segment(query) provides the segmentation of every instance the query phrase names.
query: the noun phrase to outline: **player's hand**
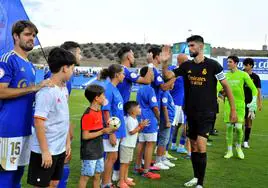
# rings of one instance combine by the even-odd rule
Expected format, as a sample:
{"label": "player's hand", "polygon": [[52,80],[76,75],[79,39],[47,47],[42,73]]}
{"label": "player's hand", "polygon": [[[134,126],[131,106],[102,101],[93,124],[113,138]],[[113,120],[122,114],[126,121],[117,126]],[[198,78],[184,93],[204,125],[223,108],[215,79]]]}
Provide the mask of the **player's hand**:
{"label": "player's hand", "polygon": [[43,88],[44,87],[54,87],[54,85],[50,79],[45,79],[47,80],[43,80],[40,84],[33,86],[33,90],[36,92]]}
{"label": "player's hand", "polygon": [[107,128],[103,128],[103,131],[102,129],[103,134],[110,134],[114,133],[117,129],[116,128],[108,127]]}
{"label": "player's hand", "polygon": [[140,126],[143,128],[149,125],[150,122],[147,118],[146,120],[142,120],[140,123]]}
{"label": "player's hand", "polygon": [[110,144],[114,147],[116,146],[117,140],[116,135],[114,134],[110,134],[109,137]]}
{"label": "player's hand", "polygon": [[72,145],[68,144],[66,146],[66,156],[65,161],[70,161],[71,159],[71,146]]}
{"label": "player's hand", "polygon": [[162,49],[161,56],[161,62],[165,64],[168,62],[171,57],[171,47],[169,45],[165,45]]}
{"label": "player's hand", "polygon": [[171,127],[171,123],[169,122],[166,124],[166,128],[170,128]]}
{"label": "player's hand", "polygon": [[46,152],[42,153],[42,162],[41,167],[46,168],[50,168],[52,165],[52,157],[50,153],[51,152]]}
{"label": "player's hand", "polygon": [[[148,64],[152,64],[153,62],[153,55],[150,51],[150,53],[147,53],[147,55],[146,59]],[[152,68],[154,67],[149,67]]]}
{"label": "player's hand", "polygon": [[235,110],[231,110],[230,117],[231,124],[232,123],[236,123],[238,119],[237,118],[237,114]]}
{"label": "player's hand", "polygon": [[255,112],[253,111],[249,111],[248,115],[248,119],[249,118],[252,120],[254,120],[256,116],[255,117]]}
{"label": "player's hand", "polygon": [[258,111],[262,111],[262,104],[260,103],[258,103]]}

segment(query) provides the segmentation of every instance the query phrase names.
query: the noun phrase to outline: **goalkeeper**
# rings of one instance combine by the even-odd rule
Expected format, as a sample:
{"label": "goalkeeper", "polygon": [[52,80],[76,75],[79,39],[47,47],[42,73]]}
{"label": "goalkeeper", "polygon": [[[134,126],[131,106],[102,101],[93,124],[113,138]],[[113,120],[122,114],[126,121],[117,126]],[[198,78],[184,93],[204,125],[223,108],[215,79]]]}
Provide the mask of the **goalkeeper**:
{"label": "goalkeeper", "polygon": [[[232,146],[233,148],[233,129],[236,128],[237,138],[236,150],[239,159],[244,159],[244,154],[241,148],[243,137],[243,131],[242,126],[244,122],[245,112],[244,87],[244,83],[251,89],[253,98],[251,102],[247,106],[249,109],[249,118],[254,119],[254,111],[256,111],[257,106],[256,101],[258,92],[253,82],[250,78],[248,74],[242,71],[238,70],[237,66],[239,62],[239,58],[236,56],[229,56],[227,61],[228,65],[228,69],[231,70],[226,75],[227,80],[231,88],[234,97],[238,120],[235,124],[229,123],[231,122],[229,118],[230,116],[230,106],[228,101],[225,101],[224,112],[224,121],[227,126],[226,136],[226,140],[228,148],[227,152],[224,158],[228,159],[233,156]],[[220,87],[217,89],[221,90],[221,85],[217,85]]]}

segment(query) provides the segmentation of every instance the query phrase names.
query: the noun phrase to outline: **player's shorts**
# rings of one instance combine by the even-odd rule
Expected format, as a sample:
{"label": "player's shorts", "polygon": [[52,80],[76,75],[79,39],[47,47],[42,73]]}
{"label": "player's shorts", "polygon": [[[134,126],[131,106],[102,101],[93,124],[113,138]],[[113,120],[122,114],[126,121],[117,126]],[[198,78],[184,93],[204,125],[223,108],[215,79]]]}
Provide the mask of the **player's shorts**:
{"label": "player's shorts", "polygon": [[30,140],[31,136],[26,136],[24,137],[18,137],[6,138],[0,137],[0,163],[3,170],[11,171],[16,170],[17,170],[18,166],[24,166],[29,164],[30,155],[31,151],[30,144]]}
{"label": "player's shorts", "polygon": [[42,161],[42,155],[38,153],[32,152],[31,153],[30,162],[28,170],[28,176],[27,183],[34,186],[43,187],[48,187],[50,183],[51,180],[60,180],[62,176],[63,172],[64,162],[66,154],[64,152],[58,155],[52,155],[52,166],[49,168],[45,168],[41,167]]}
{"label": "player's shorts", "polygon": [[93,176],[97,173],[102,174],[100,173],[104,172],[104,158],[99,158],[101,159],[93,160],[82,160],[82,164],[81,173],[82,176],[87,176],[91,177]]}
{"label": "player's shorts", "polygon": [[138,139],[139,142],[156,142],[157,140],[157,134],[159,133],[155,132],[157,133],[140,133]]}
{"label": "player's shorts", "polygon": [[120,145],[120,163],[127,164],[129,164],[133,159],[134,149],[133,147],[129,147],[122,145]]}
{"label": "player's shorts", "polygon": [[119,150],[119,145],[120,141],[118,138],[116,141],[116,145],[114,146],[111,145],[109,139],[103,139],[103,142],[104,152],[118,152]]}
{"label": "player's shorts", "polygon": [[172,128],[166,128],[164,129],[160,129],[158,135],[158,146],[166,146],[168,143],[170,136],[170,129]]}
{"label": "player's shorts", "polygon": [[216,113],[212,112],[194,112],[187,114],[187,119],[188,123],[187,130],[187,135],[190,139],[195,140],[196,140],[198,136],[202,136],[203,137],[208,138],[209,134],[212,129],[216,119]]}
{"label": "player's shorts", "polygon": [[174,119],[172,123],[173,126],[177,126],[179,124],[185,124],[186,118],[184,112],[182,108],[182,106],[179,106],[175,105],[175,115]]}

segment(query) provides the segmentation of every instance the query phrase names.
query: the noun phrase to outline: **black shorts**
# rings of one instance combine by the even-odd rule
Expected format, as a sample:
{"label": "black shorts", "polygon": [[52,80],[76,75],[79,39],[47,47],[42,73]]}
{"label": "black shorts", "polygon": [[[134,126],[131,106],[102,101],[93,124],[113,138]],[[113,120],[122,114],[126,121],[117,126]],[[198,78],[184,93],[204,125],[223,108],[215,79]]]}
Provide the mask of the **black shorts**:
{"label": "black shorts", "polygon": [[31,152],[29,168],[28,169],[28,176],[27,183],[34,186],[43,187],[48,187],[50,183],[51,180],[60,180],[62,176],[64,164],[65,156],[65,152],[61,154],[57,155],[52,155],[52,165],[51,167],[46,169],[42,167],[41,168],[42,160],[42,155],[38,153],[32,152]]}
{"label": "black shorts", "polygon": [[187,135],[190,139],[195,140],[196,140],[198,136],[201,136],[207,138],[209,137],[209,134],[212,129],[216,119],[216,113],[212,112],[193,112],[187,114],[188,125],[187,130]]}

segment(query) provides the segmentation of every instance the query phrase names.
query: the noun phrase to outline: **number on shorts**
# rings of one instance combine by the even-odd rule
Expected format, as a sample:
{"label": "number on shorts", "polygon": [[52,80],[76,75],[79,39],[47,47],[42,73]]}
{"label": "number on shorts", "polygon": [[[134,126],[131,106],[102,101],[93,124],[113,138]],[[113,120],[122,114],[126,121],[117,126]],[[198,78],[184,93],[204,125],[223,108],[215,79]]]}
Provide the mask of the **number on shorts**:
{"label": "number on shorts", "polygon": [[12,142],[10,143],[12,146],[11,155],[15,155],[13,154],[18,155],[20,154],[20,144],[22,143],[18,142]]}

